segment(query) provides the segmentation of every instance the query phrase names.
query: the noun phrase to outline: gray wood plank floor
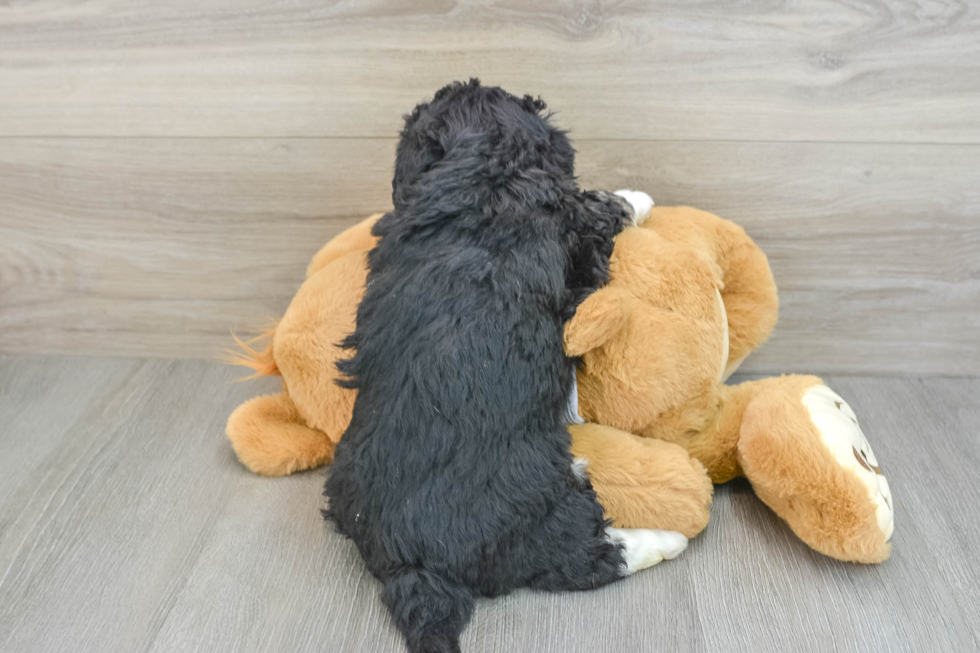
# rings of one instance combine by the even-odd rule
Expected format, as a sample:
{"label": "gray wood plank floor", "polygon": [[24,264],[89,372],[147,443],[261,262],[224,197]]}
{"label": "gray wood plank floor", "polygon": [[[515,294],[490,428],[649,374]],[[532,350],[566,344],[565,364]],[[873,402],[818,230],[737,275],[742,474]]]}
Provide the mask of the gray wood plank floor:
{"label": "gray wood plank floor", "polygon": [[[276,386],[275,382],[230,383],[238,371],[203,361],[119,360],[0,356],[0,651],[402,651],[402,644],[378,600],[378,585],[365,571],[352,545],[319,518],[324,469],[276,480],[255,477],[238,465],[223,435],[224,418],[237,403]],[[894,488],[897,526],[892,560],[875,567],[841,564],[810,551],[739,481],[718,488],[709,527],[681,557],[597,592],[555,595],[523,591],[481,604],[463,639],[464,651],[727,651],[976,651],[980,637],[980,571],[974,561],[980,527],[971,511],[980,503],[980,447],[976,426],[980,417],[980,379],[830,377],[829,381],[856,409]]]}

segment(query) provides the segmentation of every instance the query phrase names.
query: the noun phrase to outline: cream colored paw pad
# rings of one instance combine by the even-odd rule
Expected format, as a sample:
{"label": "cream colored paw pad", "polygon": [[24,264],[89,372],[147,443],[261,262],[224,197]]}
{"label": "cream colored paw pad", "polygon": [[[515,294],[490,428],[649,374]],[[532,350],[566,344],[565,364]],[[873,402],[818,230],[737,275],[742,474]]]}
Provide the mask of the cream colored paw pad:
{"label": "cream colored paw pad", "polygon": [[803,402],[825,445],[841,467],[854,475],[867,487],[875,512],[877,524],[887,542],[893,534],[894,522],[892,499],[888,483],[879,466],[872,450],[858,423],[855,413],[842,398],[825,385],[817,385],[804,392]]}

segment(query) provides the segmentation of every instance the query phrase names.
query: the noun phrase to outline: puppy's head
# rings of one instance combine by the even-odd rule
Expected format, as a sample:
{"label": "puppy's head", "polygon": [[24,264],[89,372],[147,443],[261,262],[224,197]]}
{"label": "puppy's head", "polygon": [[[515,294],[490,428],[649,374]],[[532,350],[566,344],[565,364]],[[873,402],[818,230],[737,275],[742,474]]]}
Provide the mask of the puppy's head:
{"label": "puppy's head", "polygon": [[528,95],[519,98],[497,87],[483,87],[477,79],[471,79],[468,83],[456,82],[439,90],[431,102],[419,104],[406,118],[397,151],[393,188],[393,201],[396,211],[415,204],[438,205],[442,211],[449,212],[480,206],[491,213],[509,203],[527,206],[560,203],[563,195],[574,191],[574,151],[564,132],[550,124],[545,103]]}

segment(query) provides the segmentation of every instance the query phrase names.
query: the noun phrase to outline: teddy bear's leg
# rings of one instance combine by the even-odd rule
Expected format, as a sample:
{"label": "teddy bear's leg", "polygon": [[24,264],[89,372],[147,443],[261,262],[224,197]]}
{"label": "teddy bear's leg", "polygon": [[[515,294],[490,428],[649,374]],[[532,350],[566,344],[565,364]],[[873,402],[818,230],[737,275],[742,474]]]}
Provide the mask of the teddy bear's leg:
{"label": "teddy bear's leg", "polygon": [[311,428],[304,423],[289,396],[281,394],[257,396],[241,405],[229,416],[226,431],[240,462],[257,474],[268,476],[282,476],[332,462],[335,445],[325,433]]}
{"label": "teddy bear's leg", "polygon": [[273,344],[276,363],[282,376],[284,385],[303,423],[326,434],[334,443],[339,442],[351,419],[356,391],[339,386],[336,381],[341,377],[335,363],[352,354],[338,345],[355,329],[357,308],[362,297],[367,273],[366,252],[354,251],[340,257],[308,279],[300,288],[277,326]]}
{"label": "teddy bear's leg", "polygon": [[843,399],[815,377],[791,376],[775,380],[751,400],[744,412],[738,446],[738,456],[742,469],[760,498],[788,523],[797,535],[815,550],[841,560],[868,563],[880,562],[888,558],[893,527],[893,509],[890,489],[853,412]]}
{"label": "teddy bear's leg", "polygon": [[704,529],[708,522],[713,486],[702,465],[678,445],[638,436],[610,427],[587,423],[568,427],[572,438],[572,450],[578,469],[587,473],[608,516],[616,527],[677,531],[690,538]]}

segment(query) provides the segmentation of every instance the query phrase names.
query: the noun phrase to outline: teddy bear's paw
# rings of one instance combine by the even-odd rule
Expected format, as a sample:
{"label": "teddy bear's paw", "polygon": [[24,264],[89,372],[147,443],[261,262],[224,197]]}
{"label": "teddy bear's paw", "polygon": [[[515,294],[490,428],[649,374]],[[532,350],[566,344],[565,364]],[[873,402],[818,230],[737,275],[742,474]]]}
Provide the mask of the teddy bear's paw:
{"label": "teddy bear's paw", "polygon": [[652,198],[646,192],[623,189],[615,192],[615,195],[619,196],[626,200],[631,206],[634,212],[633,221],[634,225],[642,224],[648,217],[651,210],[654,205]]}
{"label": "teddy bear's paw", "polygon": [[803,403],[819,433],[823,443],[831,453],[841,468],[857,477],[868,490],[875,513],[877,524],[887,542],[893,534],[894,523],[892,498],[887,480],[879,467],[875,456],[858,423],[855,413],[843,399],[827,386],[817,385],[807,390],[803,396]]}
{"label": "teddy bear's paw", "polygon": [[672,531],[645,529],[624,529],[608,527],[606,531],[609,541],[622,544],[627,568],[626,575],[655,565],[664,560],[673,559],[686,549],[689,539],[679,532]]}

